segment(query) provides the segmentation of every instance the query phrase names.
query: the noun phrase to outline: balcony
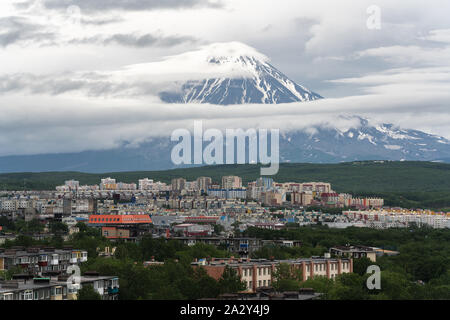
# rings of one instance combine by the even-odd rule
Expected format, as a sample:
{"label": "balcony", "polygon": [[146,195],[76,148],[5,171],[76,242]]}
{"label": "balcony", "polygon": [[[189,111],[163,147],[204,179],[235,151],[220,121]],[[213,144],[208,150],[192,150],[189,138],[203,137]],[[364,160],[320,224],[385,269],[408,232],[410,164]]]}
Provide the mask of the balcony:
{"label": "balcony", "polygon": [[119,292],[119,288],[117,287],[111,288],[113,287],[108,287],[108,294],[117,294]]}
{"label": "balcony", "polygon": [[76,264],[78,261],[78,259],[76,258],[70,258],[70,263],[72,264]]}
{"label": "balcony", "polygon": [[59,260],[57,259],[52,259],[51,261],[51,265],[58,265],[59,264]]}

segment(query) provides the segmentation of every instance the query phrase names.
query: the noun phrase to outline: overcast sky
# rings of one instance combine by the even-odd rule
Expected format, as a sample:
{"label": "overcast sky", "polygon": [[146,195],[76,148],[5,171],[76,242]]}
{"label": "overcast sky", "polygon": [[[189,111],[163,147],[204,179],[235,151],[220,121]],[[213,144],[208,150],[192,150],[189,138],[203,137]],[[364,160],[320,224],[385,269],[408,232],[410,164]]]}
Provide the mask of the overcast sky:
{"label": "overcast sky", "polygon": [[[450,138],[450,2],[446,0],[352,1],[222,0],[1,0],[0,8],[0,155],[75,151],[110,148],[125,140],[136,144],[155,134],[169,134],[168,128],[191,127],[193,119],[208,119],[208,126],[233,126],[239,123],[261,127],[304,128],[311,124],[336,122],[339,115],[361,115],[378,122],[389,122],[403,127],[416,129]],[[174,56],[216,43],[232,41],[245,43],[270,59],[271,63],[293,80],[325,97],[323,101],[277,106],[245,106],[228,108],[205,105],[164,105],[154,94],[164,83],[156,80],[168,76],[157,68]],[[381,28],[367,28],[373,13],[366,10],[375,4],[381,12]],[[142,69],[135,66],[148,66]]]}

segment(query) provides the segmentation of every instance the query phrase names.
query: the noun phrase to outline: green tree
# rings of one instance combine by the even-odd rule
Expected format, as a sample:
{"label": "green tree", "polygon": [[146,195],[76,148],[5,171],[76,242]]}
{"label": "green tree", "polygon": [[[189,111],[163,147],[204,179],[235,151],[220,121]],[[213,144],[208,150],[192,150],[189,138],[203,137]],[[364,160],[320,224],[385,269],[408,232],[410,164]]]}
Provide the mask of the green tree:
{"label": "green tree", "polygon": [[371,260],[366,257],[361,257],[363,258],[353,259],[353,272],[358,274],[362,276],[365,275],[369,266],[374,264]]}
{"label": "green tree", "polygon": [[274,281],[273,282],[273,287],[278,291],[295,291],[299,290],[300,286],[300,281],[302,280],[301,269],[296,270],[292,270],[291,265],[284,263],[280,263],[277,267],[276,271],[273,274]]}
{"label": "green tree", "polygon": [[77,299],[80,300],[101,300],[101,297],[99,293],[94,289],[92,285],[83,285],[83,287],[78,291],[77,295]]}
{"label": "green tree", "polygon": [[219,284],[220,292],[223,293],[236,293],[242,291],[246,289],[246,284],[243,280],[242,282],[241,279],[237,272],[235,270],[228,266],[226,266],[222,275],[218,282]]}
{"label": "green tree", "polygon": [[53,221],[49,223],[49,229],[51,233],[56,234],[64,234],[68,233],[69,230],[67,225],[64,223],[56,221]]}

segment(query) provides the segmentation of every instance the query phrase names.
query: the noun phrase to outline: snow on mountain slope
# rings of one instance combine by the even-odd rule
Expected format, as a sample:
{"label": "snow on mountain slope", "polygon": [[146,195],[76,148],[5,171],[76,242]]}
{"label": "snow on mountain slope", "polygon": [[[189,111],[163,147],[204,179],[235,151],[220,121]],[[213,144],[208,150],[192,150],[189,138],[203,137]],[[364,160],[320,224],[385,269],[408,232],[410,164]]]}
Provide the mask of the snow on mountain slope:
{"label": "snow on mountain slope", "polygon": [[315,127],[314,134],[308,134],[304,132],[292,132],[282,135],[280,145],[282,161],[295,162],[301,161],[312,162],[330,162],[364,160],[409,160],[428,161],[445,160],[450,154],[450,141],[442,137],[415,130],[398,128],[391,124],[372,124],[366,119],[354,115],[359,121],[359,125],[342,131],[336,128],[328,127]]}
{"label": "snow on mountain slope", "polygon": [[[220,43],[207,46],[200,50],[182,55],[185,60],[187,56],[189,62],[198,65],[204,64],[200,72],[204,74],[205,79],[188,80],[180,84],[180,89],[175,91],[160,92],[160,99],[169,103],[206,103],[223,105],[256,103],[271,104],[296,102],[317,100],[323,97],[302,86],[297,84],[269,63],[269,59],[254,49],[241,43],[232,42],[230,43]],[[211,75],[204,71],[210,71]]]}

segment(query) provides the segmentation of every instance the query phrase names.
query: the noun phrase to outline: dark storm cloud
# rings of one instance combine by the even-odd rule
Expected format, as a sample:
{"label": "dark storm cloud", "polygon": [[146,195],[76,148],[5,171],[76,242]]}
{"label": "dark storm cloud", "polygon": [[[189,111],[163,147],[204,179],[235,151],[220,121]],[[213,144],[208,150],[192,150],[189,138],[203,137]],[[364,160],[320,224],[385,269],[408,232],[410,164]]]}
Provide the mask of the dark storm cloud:
{"label": "dark storm cloud", "polygon": [[[65,9],[71,5],[79,6],[81,10],[90,11],[126,10],[134,11],[172,8],[176,9],[181,8],[206,7],[218,8],[222,6],[221,1],[205,0],[43,0],[42,2],[47,9]],[[29,0],[18,4],[21,8],[32,5],[36,0]]]}

